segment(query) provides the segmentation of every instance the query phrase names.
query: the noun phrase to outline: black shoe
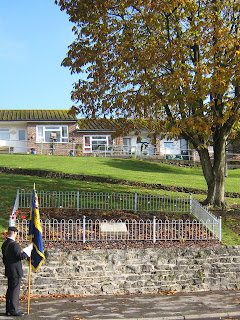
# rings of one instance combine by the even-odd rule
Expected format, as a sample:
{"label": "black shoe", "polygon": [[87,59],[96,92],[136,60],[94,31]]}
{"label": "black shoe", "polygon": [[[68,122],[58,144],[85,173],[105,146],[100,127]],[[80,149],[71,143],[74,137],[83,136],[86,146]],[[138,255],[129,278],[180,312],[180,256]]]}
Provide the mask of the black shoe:
{"label": "black shoe", "polygon": [[11,316],[24,316],[24,313],[18,312],[9,312],[8,315]]}

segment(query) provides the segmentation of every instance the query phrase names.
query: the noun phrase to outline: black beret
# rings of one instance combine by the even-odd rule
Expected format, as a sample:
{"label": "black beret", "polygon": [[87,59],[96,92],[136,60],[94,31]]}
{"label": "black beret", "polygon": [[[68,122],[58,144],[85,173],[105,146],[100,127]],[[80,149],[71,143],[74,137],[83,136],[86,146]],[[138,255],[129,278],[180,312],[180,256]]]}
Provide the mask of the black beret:
{"label": "black beret", "polygon": [[10,226],[8,229],[8,231],[11,231],[18,232],[17,228],[14,226]]}

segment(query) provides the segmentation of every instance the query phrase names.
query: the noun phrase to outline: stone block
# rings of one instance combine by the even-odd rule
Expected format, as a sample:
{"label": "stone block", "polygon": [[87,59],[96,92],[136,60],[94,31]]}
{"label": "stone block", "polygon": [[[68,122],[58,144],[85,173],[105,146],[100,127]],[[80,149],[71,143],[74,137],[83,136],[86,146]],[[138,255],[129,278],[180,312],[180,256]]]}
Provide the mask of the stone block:
{"label": "stone block", "polygon": [[126,238],[126,237],[128,234],[126,223],[122,222],[101,222],[100,225],[100,232],[103,236],[107,237],[111,235],[112,235],[116,238]]}

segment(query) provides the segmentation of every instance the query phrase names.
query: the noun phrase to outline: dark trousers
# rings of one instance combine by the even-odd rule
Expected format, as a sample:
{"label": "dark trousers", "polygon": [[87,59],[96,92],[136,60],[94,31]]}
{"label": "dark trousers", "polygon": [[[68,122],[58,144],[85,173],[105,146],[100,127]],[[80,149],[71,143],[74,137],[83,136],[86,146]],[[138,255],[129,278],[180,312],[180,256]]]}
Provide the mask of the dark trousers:
{"label": "dark trousers", "polygon": [[7,314],[9,311],[10,313],[14,312],[18,312],[19,306],[19,298],[20,290],[21,278],[8,278],[8,288],[6,294],[6,310]]}

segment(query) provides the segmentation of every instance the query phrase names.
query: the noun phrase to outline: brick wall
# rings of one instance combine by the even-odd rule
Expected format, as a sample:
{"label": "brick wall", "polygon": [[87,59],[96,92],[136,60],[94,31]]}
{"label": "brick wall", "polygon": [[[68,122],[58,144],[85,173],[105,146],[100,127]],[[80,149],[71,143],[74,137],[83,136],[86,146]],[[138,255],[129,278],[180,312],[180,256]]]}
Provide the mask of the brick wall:
{"label": "brick wall", "polygon": [[[44,154],[65,155],[69,155],[69,151],[74,149],[75,144],[82,144],[82,137],[80,137],[77,133],[76,127],[76,123],[64,124],[65,125],[68,125],[69,139],[69,143],[54,143],[54,147],[52,143],[36,143],[36,126],[40,124],[38,123],[28,123],[27,135],[28,145],[28,151],[31,152],[31,149],[35,149],[38,154]],[[57,123],[53,122],[55,123],[41,123],[41,125],[63,125],[63,124],[64,123]]]}

